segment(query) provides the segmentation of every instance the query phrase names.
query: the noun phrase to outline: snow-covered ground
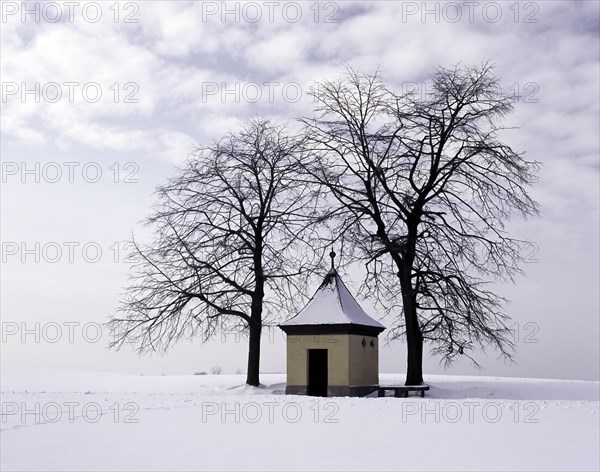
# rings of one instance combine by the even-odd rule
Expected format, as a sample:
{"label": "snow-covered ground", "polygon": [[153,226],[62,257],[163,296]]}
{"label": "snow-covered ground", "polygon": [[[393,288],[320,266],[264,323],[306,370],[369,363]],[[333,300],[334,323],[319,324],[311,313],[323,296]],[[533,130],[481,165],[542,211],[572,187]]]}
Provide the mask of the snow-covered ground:
{"label": "snow-covered ground", "polygon": [[[599,382],[452,376],[426,376],[431,389],[425,398],[317,398],[283,395],[285,376],[281,374],[262,374],[263,388],[244,387],[242,375],[139,376],[72,371],[4,369],[1,374],[2,412],[0,440],[1,450],[1,470],[149,470],[570,470],[600,470]],[[381,374],[381,384],[402,384],[402,375]]]}

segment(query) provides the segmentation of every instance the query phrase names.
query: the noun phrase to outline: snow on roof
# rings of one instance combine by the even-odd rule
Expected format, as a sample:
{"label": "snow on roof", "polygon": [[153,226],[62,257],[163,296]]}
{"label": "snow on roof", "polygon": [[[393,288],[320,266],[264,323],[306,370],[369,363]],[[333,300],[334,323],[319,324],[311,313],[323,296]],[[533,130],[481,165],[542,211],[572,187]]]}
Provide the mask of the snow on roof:
{"label": "snow on roof", "polygon": [[335,270],[333,268],[326,276],[322,284],[305,307],[294,317],[281,324],[281,326],[340,324],[354,324],[364,326],[370,326],[385,329],[383,325],[368,315],[364,311],[349,291]]}

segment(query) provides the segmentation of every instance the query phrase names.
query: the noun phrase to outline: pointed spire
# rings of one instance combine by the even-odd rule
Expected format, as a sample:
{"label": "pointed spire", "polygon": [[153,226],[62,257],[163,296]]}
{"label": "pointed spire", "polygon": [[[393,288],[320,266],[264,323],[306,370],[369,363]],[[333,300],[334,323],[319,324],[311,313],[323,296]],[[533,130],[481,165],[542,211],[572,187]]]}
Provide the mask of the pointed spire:
{"label": "pointed spire", "polygon": [[366,314],[340,278],[335,267],[336,252],[331,250],[330,254],[331,260],[331,269],[325,276],[320,286],[305,307],[295,316],[280,325],[285,330],[289,327],[308,326],[333,325],[345,327],[354,326],[374,328],[378,333],[386,328],[383,325]]}

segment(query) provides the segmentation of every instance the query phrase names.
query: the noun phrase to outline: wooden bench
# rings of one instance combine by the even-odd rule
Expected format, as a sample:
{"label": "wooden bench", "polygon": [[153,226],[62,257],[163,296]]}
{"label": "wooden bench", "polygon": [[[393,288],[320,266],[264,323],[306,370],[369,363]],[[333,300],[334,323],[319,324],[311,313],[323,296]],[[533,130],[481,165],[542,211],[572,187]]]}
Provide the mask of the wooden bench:
{"label": "wooden bench", "polygon": [[424,397],[426,391],[431,388],[427,385],[421,385],[417,386],[379,386],[378,391],[378,397],[385,397],[385,391],[394,391],[394,397],[401,397],[405,398],[408,397],[409,392],[413,392],[420,393],[420,397]]}

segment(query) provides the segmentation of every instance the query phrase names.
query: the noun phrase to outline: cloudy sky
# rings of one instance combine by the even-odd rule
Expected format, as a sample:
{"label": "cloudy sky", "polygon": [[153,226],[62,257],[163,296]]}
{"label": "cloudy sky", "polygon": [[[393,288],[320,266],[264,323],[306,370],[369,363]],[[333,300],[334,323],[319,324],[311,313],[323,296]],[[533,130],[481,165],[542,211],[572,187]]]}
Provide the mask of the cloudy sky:
{"label": "cloudy sky", "polygon": [[[345,64],[369,73],[379,67],[387,83],[398,91],[419,86],[440,65],[495,63],[505,91],[520,97],[507,125],[516,127],[504,139],[543,165],[539,183],[531,192],[543,207],[540,219],[511,222],[513,235],[535,241],[524,267],[527,275],[497,289],[510,298],[517,352],[515,364],[499,362],[493,352],[481,357],[483,372],[459,363],[447,373],[586,379],[599,378],[599,137],[599,3],[595,1],[535,2],[162,2],[1,2],[2,159],[1,204],[2,271],[1,276],[2,366],[64,368],[147,373],[191,373],[222,365],[225,374],[245,369],[246,345],[229,333],[208,344],[182,343],[165,356],[139,357],[129,350],[107,351],[108,336],[97,328],[114,309],[126,281],[125,242],[132,232],[143,238],[146,230],[139,226],[153,202],[152,190],[168,178],[196,145],[209,143],[251,116],[263,116],[294,127],[296,118],[312,111],[305,89],[315,81],[342,74]],[[284,371],[285,355],[282,332],[267,334],[263,347],[262,371]],[[383,372],[405,372],[405,346],[398,341],[382,348],[380,364]],[[425,360],[425,373],[442,373],[437,358]],[[358,281],[348,274],[347,283],[356,290]]]}

